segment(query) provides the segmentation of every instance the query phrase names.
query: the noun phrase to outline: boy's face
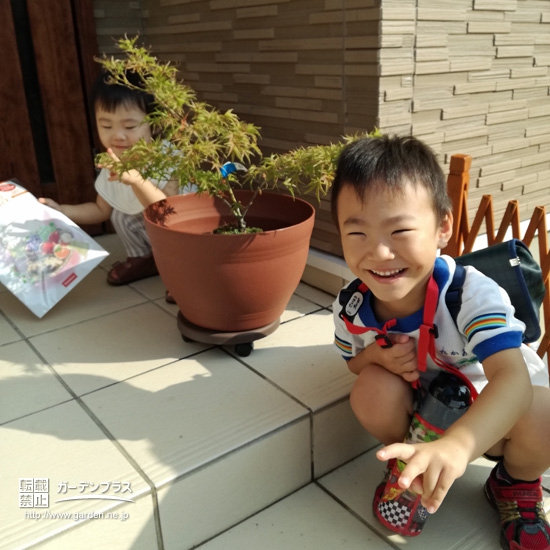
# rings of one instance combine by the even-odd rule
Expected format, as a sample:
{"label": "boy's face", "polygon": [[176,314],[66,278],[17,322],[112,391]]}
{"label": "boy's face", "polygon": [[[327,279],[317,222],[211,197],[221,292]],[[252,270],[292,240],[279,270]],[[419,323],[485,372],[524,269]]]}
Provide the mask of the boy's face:
{"label": "boy's face", "polygon": [[424,187],[406,182],[400,194],[377,189],[367,192],[362,204],[351,185],[343,185],[338,200],[338,220],[345,259],[352,272],[370,288],[375,298],[375,312],[380,321],[407,316],[417,311],[424,305],[427,283],[432,273],[438,249],[446,245],[452,233],[452,214],[447,215],[441,222],[437,221],[431,198]]}
{"label": "boy's face", "polygon": [[111,148],[119,156],[124,151],[136,143],[142,138],[149,142],[151,139],[151,133],[150,126],[144,121],[146,113],[136,106],[121,104],[116,108],[114,112],[109,112],[105,110],[100,106],[96,106],[95,113],[99,137],[102,144],[106,149]]}

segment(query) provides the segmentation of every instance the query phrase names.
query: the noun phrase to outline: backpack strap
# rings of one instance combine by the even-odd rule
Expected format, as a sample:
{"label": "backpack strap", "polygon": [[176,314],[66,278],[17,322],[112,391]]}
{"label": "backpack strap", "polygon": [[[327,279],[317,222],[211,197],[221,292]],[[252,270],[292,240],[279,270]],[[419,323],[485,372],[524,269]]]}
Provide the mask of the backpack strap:
{"label": "backpack strap", "polygon": [[438,286],[432,274],[428,282],[427,290],[423,312],[423,320],[419,330],[419,334],[417,346],[417,351],[418,371],[425,372],[427,368],[427,357],[430,356],[435,360],[436,359],[435,346],[435,340],[438,336],[438,329],[434,322],[435,315],[437,307],[439,291]]}
{"label": "backpack strap", "polygon": [[[427,367],[427,357],[430,356],[434,363],[444,370],[455,375],[467,385],[471,393],[472,399],[476,398],[478,393],[472,383],[466,376],[462,374],[458,368],[439,359],[436,352],[435,339],[439,336],[438,332],[438,328],[434,321],[438,298],[438,287],[432,275],[428,285],[423,315],[423,322],[420,328],[417,349],[418,370],[421,372],[425,371]],[[465,280],[466,272],[465,267],[457,265],[457,269],[445,297],[446,304],[456,325],[456,319],[461,306],[461,298],[463,285]],[[413,387],[418,388],[420,384],[419,379],[412,383]]]}
{"label": "backpack strap", "polygon": [[383,328],[358,326],[354,324],[354,320],[364,300],[369,287],[359,279],[356,279],[344,289],[340,291],[339,298],[339,303],[342,307],[338,315],[344,322],[348,331],[352,334],[359,335],[369,331],[373,331],[377,333],[375,340],[378,345],[383,348],[391,347],[393,345],[390,339],[386,332],[397,323],[397,319],[391,319],[384,323]]}
{"label": "backpack strap", "polygon": [[464,266],[456,263],[456,268],[451,283],[448,288],[445,297],[445,302],[456,326],[457,323],[457,319],[462,303],[462,292],[466,274],[466,270]]}

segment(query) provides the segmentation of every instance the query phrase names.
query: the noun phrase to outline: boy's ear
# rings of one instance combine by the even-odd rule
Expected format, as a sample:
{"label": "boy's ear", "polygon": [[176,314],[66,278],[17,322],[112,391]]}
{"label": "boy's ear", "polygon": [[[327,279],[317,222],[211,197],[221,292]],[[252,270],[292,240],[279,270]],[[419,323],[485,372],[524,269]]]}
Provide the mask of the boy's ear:
{"label": "boy's ear", "polygon": [[448,243],[452,236],[453,230],[453,217],[452,212],[448,212],[443,218],[440,223],[439,229],[440,233],[438,243],[438,247],[442,249],[446,247]]}

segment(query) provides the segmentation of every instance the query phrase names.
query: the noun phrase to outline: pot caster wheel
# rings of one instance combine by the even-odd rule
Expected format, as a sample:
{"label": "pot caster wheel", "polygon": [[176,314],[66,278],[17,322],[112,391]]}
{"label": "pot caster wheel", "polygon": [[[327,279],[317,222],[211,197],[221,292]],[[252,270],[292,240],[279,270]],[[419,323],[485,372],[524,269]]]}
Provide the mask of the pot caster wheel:
{"label": "pot caster wheel", "polygon": [[251,343],[246,343],[236,344],[234,349],[236,354],[241,357],[248,357],[251,353],[253,349],[253,342],[249,342]]}

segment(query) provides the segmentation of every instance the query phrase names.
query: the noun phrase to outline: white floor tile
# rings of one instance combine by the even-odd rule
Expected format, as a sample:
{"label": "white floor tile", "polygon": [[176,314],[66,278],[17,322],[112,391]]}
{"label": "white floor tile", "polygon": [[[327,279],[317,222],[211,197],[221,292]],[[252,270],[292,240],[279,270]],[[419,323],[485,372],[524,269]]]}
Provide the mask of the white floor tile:
{"label": "white floor tile", "polygon": [[[73,527],[76,521],[72,518],[52,519],[45,515],[55,513],[84,514],[106,512],[121,504],[116,498],[136,499],[147,495],[150,489],[127,460],[77,403],[72,401],[3,425],[0,430],[3,451],[0,455],[0,467],[3,490],[0,494],[0,548],[10,550],[22,547]],[[31,479],[46,478],[49,482],[49,508],[21,508],[21,479]],[[109,496],[110,500],[99,499],[59,501],[65,498],[93,497],[91,496]],[[28,518],[31,513],[45,514],[38,520]]]}
{"label": "white floor tile", "polygon": [[35,547],[38,550],[96,550],[100,549],[133,550],[154,550],[158,548],[157,537],[153,515],[153,499],[149,494],[133,503],[123,505],[113,510],[86,522],[78,521],[73,528]]}
{"label": "white floor tile", "polygon": [[1,347],[0,363],[0,424],[72,399],[70,394],[51,371],[39,358],[26,342],[18,342]]}
{"label": "white floor tile", "polygon": [[208,463],[231,451],[304,416],[307,412],[294,401],[220,350],[211,350],[155,370],[86,396],[82,399],[128,451],[158,488],[180,476]]}
{"label": "white floor tile", "polygon": [[498,550],[500,525],[497,514],[487,502],[483,492],[483,486],[490,472],[493,463],[480,458],[471,464],[463,477],[456,481],[438,512],[428,518],[422,534],[417,537],[403,537],[388,530],[375,519],[372,510],[372,500],[375,488],[383,478],[384,464],[378,461],[372,451],[319,480],[320,484],[362,518],[375,530],[387,538],[394,547],[413,550],[442,549]]}
{"label": "white floor tile", "polygon": [[274,333],[256,343],[254,352],[244,361],[263,375],[287,391],[314,411],[348,395],[355,378],[348,370],[343,359],[335,351],[333,345],[334,326],[331,313],[323,310],[281,325]]}
{"label": "white floor tile", "polygon": [[173,317],[151,303],[147,303],[61,329],[52,334],[45,334],[34,337],[32,343],[42,355],[66,381],[78,395],[89,392],[175,361],[183,357],[205,349],[205,345],[183,342]]}
{"label": "white floor tile", "polygon": [[[304,419],[240,449],[224,458],[161,490],[159,495],[165,550],[186,550],[224,530],[308,483],[310,479],[310,453],[309,420]],[[264,548],[247,544],[241,548]]]}
{"label": "white floor tile", "polygon": [[[183,342],[176,324],[177,306],[165,303],[163,281],[157,276],[127,286],[112,287],[104,280],[112,263],[127,257],[116,234],[96,239],[112,254],[40,321],[0,284],[0,470],[3,490],[0,494],[0,549],[14,550],[37,544],[41,550],[93,549],[152,550],[157,548],[153,499],[149,485],[136,473],[138,468],[159,487],[158,504],[166,550],[182,550],[209,540],[201,547],[208,550],[275,549],[384,549],[391,548],[489,550],[498,548],[498,519],[480,492],[491,465],[477,462],[456,484],[441,510],[430,518],[422,537],[405,540],[388,532],[375,521],[370,510],[373,492],[384,470],[371,452],[339,467],[375,443],[358,425],[349,408],[348,393],[355,379],[333,348],[332,296],[301,283],[282,317],[282,325],[272,334],[256,343],[251,356],[242,358],[204,344]],[[73,519],[27,519],[19,503],[19,478],[49,478],[50,513],[126,512],[127,521],[98,519],[77,522]],[[117,480],[130,483],[136,502],[57,501],[59,484],[99,483]],[[543,481],[550,498],[550,470]],[[325,476],[303,489],[312,476]],[[71,391],[82,398],[82,405],[72,398]]]}
{"label": "white floor tile", "polygon": [[323,307],[327,307],[331,306],[335,298],[336,297],[323,291],[303,283],[300,283],[295,291],[295,295],[303,297]]}
{"label": "white floor tile", "polygon": [[247,548],[266,550],[318,550],[322,549],[341,550],[390,550],[391,546],[385,542],[315,485],[311,484],[306,487],[201,546],[199,550],[240,550]]}
{"label": "white floor tile", "polygon": [[22,339],[22,337],[8,322],[1,314],[0,316],[0,346],[13,342],[15,342]]}
{"label": "white floor tile", "polygon": [[28,337],[65,327],[74,326],[83,321],[109,314],[115,311],[130,307],[145,301],[144,297],[128,286],[118,287],[112,287],[105,282],[105,273],[101,268],[96,268],[51,310],[40,319],[33,314],[29,309],[10,293],[0,293],[0,307],[24,335]]}
{"label": "white floor tile", "polygon": [[174,321],[177,326],[177,315],[179,311],[179,307],[175,304],[171,304],[166,302],[166,301],[164,297],[154,301],[155,304],[159,307],[167,312],[172,316],[174,317]]}
{"label": "white floor tile", "polygon": [[160,276],[154,276],[131,283],[131,287],[151,300],[156,300],[165,296],[166,288],[161,279]]}
{"label": "white floor tile", "polygon": [[294,294],[282,315],[279,322],[283,323],[303,316],[319,309],[319,305],[306,298]]}
{"label": "white floor tile", "polygon": [[314,479],[355,458],[369,449],[379,444],[358,422],[351,409],[348,398],[313,414],[313,457]]}

